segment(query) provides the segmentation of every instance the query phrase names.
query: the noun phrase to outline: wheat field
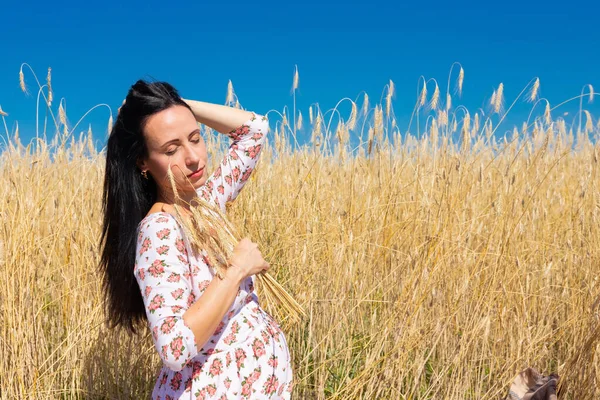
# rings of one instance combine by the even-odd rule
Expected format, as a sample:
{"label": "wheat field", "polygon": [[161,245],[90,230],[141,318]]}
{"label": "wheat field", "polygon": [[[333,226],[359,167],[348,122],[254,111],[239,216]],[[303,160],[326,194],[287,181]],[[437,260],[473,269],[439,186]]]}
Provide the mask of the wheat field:
{"label": "wheat field", "polygon": [[[399,133],[390,102],[394,87],[390,81],[383,104],[370,105],[366,97],[360,112],[356,101],[347,100],[352,112],[333,129],[317,107],[303,124],[312,140],[307,146],[295,146],[294,135],[303,121],[294,106],[293,123],[271,112],[271,133],[254,175],[228,211],[233,223],[253,240],[259,243],[274,275],[303,306],[308,318],[293,324],[272,305],[264,305],[277,316],[288,339],[295,373],[294,399],[503,399],[515,375],[529,365],[546,374],[559,373],[561,399],[600,399],[600,284],[600,146],[592,141],[600,132],[590,113],[582,109],[583,121],[572,125],[550,115],[550,107],[502,139],[495,127],[509,111],[500,86],[490,100],[489,116],[453,109],[450,95],[442,96],[436,82],[434,90],[423,90],[415,105],[413,131]],[[105,328],[98,270],[104,154],[95,147],[92,132],[75,137],[58,112],[59,120],[48,123],[58,129],[53,138],[22,144],[15,132],[6,129],[7,143],[0,156],[0,208],[2,228],[0,239],[0,398],[109,399],[148,398],[161,365],[147,330],[135,337]],[[212,163],[218,162],[226,139],[203,127]],[[531,80],[526,96],[535,99],[539,80]],[[590,90],[574,100],[587,102],[595,93]],[[456,83],[462,87],[462,67]]]}

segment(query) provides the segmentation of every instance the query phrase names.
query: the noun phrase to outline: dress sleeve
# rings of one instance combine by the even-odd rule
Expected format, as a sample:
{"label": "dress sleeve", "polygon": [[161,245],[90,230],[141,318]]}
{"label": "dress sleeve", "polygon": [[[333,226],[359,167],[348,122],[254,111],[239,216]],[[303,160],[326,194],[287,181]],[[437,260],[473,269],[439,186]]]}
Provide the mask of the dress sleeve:
{"label": "dress sleeve", "polygon": [[195,300],[193,292],[189,261],[181,230],[175,218],[165,213],[158,213],[150,216],[143,222],[138,231],[134,273],[142,294],[149,326],[151,330],[154,344],[164,364],[172,370],[179,371],[198,353],[193,332],[184,322],[183,314]]}
{"label": "dress sleeve", "polygon": [[226,203],[235,199],[248,180],[257,162],[269,129],[269,125],[267,117],[252,112],[253,116],[239,127],[231,131],[227,134],[232,140],[227,153],[213,174],[209,177],[204,185],[198,189],[198,195],[207,200],[213,200],[224,212]]}

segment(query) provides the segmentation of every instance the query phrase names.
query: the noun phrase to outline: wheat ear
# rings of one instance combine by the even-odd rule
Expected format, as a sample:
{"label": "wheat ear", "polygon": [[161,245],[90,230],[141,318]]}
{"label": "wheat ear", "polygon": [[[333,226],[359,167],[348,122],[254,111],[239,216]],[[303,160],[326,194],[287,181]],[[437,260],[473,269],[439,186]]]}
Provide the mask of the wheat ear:
{"label": "wheat ear", "polygon": [[[233,253],[234,248],[241,238],[236,229],[219,207],[197,196],[189,204],[189,217],[184,217],[185,209],[179,203],[187,204],[179,195],[171,168],[168,169],[168,176],[175,198],[176,217],[190,239],[193,251],[199,254],[202,249],[206,250],[209,261],[213,267],[217,276],[222,279],[224,275],[224,271],[228,266],[228,260]],[[261,288],[261,293],[269,304],[277,303],[292,320],[299,321],[301,316],[306,316],[305,311],[289,293],[267,272],[262,272],[256,275]]]}

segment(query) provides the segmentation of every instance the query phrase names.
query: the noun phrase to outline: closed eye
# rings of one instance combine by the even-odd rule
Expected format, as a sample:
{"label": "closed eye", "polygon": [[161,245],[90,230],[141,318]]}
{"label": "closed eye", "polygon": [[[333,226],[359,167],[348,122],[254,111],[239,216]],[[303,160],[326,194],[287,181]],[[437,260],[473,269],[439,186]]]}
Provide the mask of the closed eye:
{"label": "closed eye", "polygon": [[[192,143],[196,144],[200,142],[201,138],[199,131],[200,130],[195,130],[190,134],[189,139]],[[177,150],[179,146],[178,146],[173,149],[168,150],[164,153],[168,156],[170,156],[174,155]],[[174,140],[170,142],[177,142],[178,142],[177,138]],[[173,144],[175,143],[170,143]]]}

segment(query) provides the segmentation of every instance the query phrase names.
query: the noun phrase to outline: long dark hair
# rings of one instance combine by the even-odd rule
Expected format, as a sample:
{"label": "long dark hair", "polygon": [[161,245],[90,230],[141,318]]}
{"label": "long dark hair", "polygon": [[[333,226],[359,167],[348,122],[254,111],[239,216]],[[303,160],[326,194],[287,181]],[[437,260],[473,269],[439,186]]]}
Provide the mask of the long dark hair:
{"label": "long dark hair", "polygon": [[168,83],[138,80],[130,89],[109,135],[106,151],[106,163],[103,194],[103,224],[100,242],[101,250],[100,270],[103,276],[103,286],[107,323],[110,328],[124,327],[134,334],[139,323],[145,320],[145,310],[140,289],[134,275],[137,226],[148,212],[156,200],[158,186],[149,173],[145,179],[136,163],[146,158],[148,153],[143,131],[148,118],[152,115],[175,105],[181,105],[191,109],[182,99],[176,89]]}

